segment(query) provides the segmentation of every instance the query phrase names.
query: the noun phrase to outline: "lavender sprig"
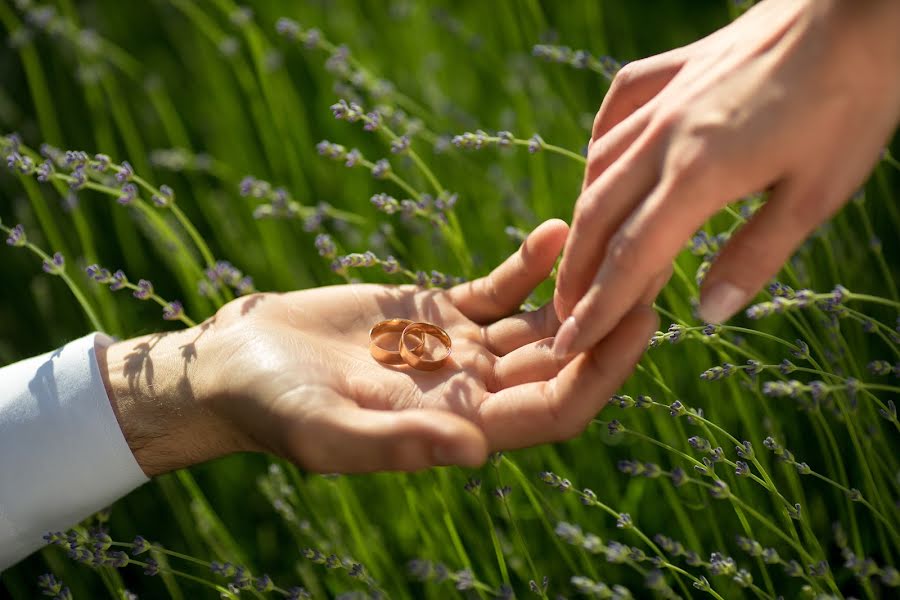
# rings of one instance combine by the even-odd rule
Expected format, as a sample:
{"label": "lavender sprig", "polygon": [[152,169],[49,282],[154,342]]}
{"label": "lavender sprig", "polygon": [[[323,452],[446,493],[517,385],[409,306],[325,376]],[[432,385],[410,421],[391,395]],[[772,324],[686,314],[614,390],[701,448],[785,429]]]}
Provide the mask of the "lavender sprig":
{"label": "lavender sprig", "polygon": [[[168,208],[190,238],[208,266],[214,264],[212,254],[206,242],[176,203],[174,190],[166,185],[155,187],[136,174],[132,166],[126,161],[115,163],[105,153],[91,155],[84,151],[72,150],[63,151],[48,144],[41,145],[41,154],[46,160],[37,167],[31,159],[27,170],[18,156],[38,156],[22,144],[15,135],[0,136],[0,154],[22,172],[48,182],[56,181],[64,183],[74,190],[89,189],[111,196],[124,205],[133,205],[150,217],[154,213],[140,196],[138,190],[142,190],[151,198],[150,203],[160,208]],[[165,221],[150,218],[156,225],[178,244],[182,244],[179,237],[165,230]],[[184,247],[184,252],[194,263],[192,254]]]}
{"label": "lavender sprig", "polygon": [[508,131],[500,131],[493,135],[481,130],[473,132],[466,132],[452,137],[451,142],[456,148],[471,150],[479,150],[486,147],[508,148],[514,146],[522,146],[527,148],[530,154],[534,154],[544,150],[564,156],[576,162],[581,166],[586,165],[586,158],[569,150],[546,142],[537,133],[528,139],[518,138]]}
{"label": "lavender sprig", "polygon": [[28,240],[24,227],[20,223],[12,228],[7,227],[0,222],[0,233],[6,234],[6,244],[15,248],[25,248],[41,259],[44,272],[61,278],[74,296],[96,332],[104,330],[96,313],[81,290],[66,272],[64,256],[59,252],[55,252],[52,257],[40,248]]}
{"label": "lavender sprig", "polygon": [[533,47],[532,52],[534,56],[553,63],[565,64],[577,69],[585,69],[593,71],[611,81],[622,67],[623,63],[609,56],[602,56],[596,57],[586,50],[574,50],[566,46],[539,44]]}
{"label": "lavender sprig", "polygon": [[119,270],[113,273],[97,264],[91,264],[85,270],[87,276],[94,282],[99,284],[108,285],[111,291],[117,291],[123,289],[131,290],[135,298],[142,300],[150,300],[160,305],[163,310],[163,319],[168,320],[179,320],[189,327],[196,326],[196,322],[185,315],[182,303],[177,300],[168,301],[156,294],[151,282],[144,279],[139,280],[137,284],[130,282],[123,271]]}
{"label": "lavender sprig", "polygon": [[293,199],[289,191],[282,187],[275,187],[267,181],[248,175],[243,178],[239,184],[240,195],[248,197],[269,201],[257,206],[253,212],[253,218],[258,219],[276,218],[285,219],[302,219],[304,223],[304,229],[310,232],[319,230],[326,217],[339,221],[362,224],[364,220],[358,215],[337,209],[326,203],[321,203],[314,207],[302,204]]}

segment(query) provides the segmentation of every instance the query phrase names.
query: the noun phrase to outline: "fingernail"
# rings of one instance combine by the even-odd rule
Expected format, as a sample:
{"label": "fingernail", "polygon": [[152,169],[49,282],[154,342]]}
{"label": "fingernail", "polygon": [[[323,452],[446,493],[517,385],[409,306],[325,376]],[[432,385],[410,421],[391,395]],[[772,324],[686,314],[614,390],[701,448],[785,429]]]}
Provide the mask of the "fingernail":
{"label": "fingernail", "polygon": [[740,288],[726,281],[712,283],[706,291],[702,294],[699,315],[705,322],[717,324],[727,320],[742,308],[748,299],[748,294]]}
{"label": "fingernail", "polygon": [[570,316],[562,324],[555,337],[553,349],[554,355],[558,360],[565,359],[569,354],[571,348],[579,332],[578,326],[574,316]]}
{"label": "fingernail", "polygon": [[438,445],[433,448],[432,453],[434,464],[441,466],[459,465],[464,466],[476,466],[481,464],[481,458],[480,454],[476,455],[476,450],[467,446],[451,445]]}

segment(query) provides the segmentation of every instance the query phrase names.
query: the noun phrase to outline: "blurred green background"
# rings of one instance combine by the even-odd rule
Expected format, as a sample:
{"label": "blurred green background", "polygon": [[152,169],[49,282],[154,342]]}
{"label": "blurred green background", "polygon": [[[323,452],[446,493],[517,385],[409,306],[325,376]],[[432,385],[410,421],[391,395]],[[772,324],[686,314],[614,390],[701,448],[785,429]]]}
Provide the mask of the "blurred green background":
{"label": "blurred green background", "polygon": [[[252,219],[258,200],[239,196],[238,183],[246,174],[286,187],[295,200],[312,207],[323,201],[361,217],[357,223],[324,221],[345,252],[391,253],[412,268],[471,277],[489,270],[517,247],[505,227],[528,230],[550,216],[569,220],[581,181],[581,165],[556,154],[488,149],[475,153],[444,147],[439,138],[473,130],[509,130],[522,139],[538,133],[548,142],[580,152],[609,81],[596,73],[541,61],[531,55],[534,44],[563,44],[627,62],[694,41],[730,21],[738,11],[729,1],[507,1],[312,0],[237,4],[229,0],[57,1],[24,8],[27,3],[0,0],[0,132],[18,132],[33,149],[43,142],[129,161],[145,179],[174,187],[179,203],[216,255],[252,276],[259,290],[287,290],[341,282],[318,255],[301,221]],[[502,581],[486,515],[494,525],[518,594],[528,596],[528,580],[550,576],[549,594],[572,594],[569,576],[582,573],[610,583],[625,583],[643,598],[642,574],[559,543],[552,530],[558,520],[572,521],[603,537],[635,544],[607,515],[542,486],[536,474],[548,469],[596,491],[605,503],[629,513],[647,535],[665,532],[704,556],[726,551],[751,569],[759,566],[733,546],[735,534],[747,535],[733,511],[696,488],[675,489],[666,482],[627,478],[614,467],[620,458],[637,457],[671,467],[681,462],[651,444],[610,438],[597,426],[572,443],[520,452],[475,474],[449,468],[421,474],[331,478],[296,475],[295,524],[281,519],[256,484],[270,460],[261,456],[238,456],[161,478],[114,506],[110,523],[114,539],[129,541],[136,533],[206,560],[233,560],[272,574],[283,587],[299,583],[324,596],[361,588],[359,583],[301,558],[297,548],[308,545],[361,560],[392,597],[447,597],[455,592],[450,583],[423,586],[409,580],[404,564],[415,556],[443,562],[455,569],[471,567],[477,578],[495,589]],[[402,193],[363,169],[349,169],[319,156],[314,145],[323,139],[360,149],[373,160],[390,154],[383,141],[354,124],[333,120],[328,107],[355,87],[326,70],[327,53],[283,40],[273,26],[283,15],[320,30],[333,44],[346,44],[357,62],[394,88],[379,101],[420,119],[426,129],[413,137],[413,146],[443,183],[460,196],[456,211],[474,267],[468,272],[431,229],[380,214],[368,200],[376,192]],[[853,427],[874,432],[865,449],[850,448],[841,419],[831,419],[827,436],[819,418],[800,413],[788,398],[775,401],[738,382],[702,383],[698,373],[729,358],[716,343],[687,340],[682,348],[659,348],[626,387],[630,394],[648,393],[667,403],[681,397],[741,439],[752,439],[762,456],[762,438],[770,434],[789,439],[795,455],[828,473],[846,456],[850,487],[862,487],[852,462],[883,456],[879,479],[896,502],[896,431],[888,431],[869,404],[860,408]],[[216,306],[197,292],[197,280],[153,229],[110,198],[86,190],[62,199],[51,187],[4,172],[0,176],[0,219],[7,225],[23,223],[31,239],[47,251],[62,251],[73,268],[94,262],[152,280],[164,299],[181,298],[196,321],[211,315]],[[838,282],[864,293],[897,296],[883,268],[898,277],[896,169],[881,164],[863,202],[853,204],[803,248],[794,264],[799,283],[826,292]],[[0,251],[0,364],[46,351],[89,331],[89,325],[60,279],[44,275],[34,255],[4,246]],[[2,575],[7,594],[19,599],[37,596],[36,576],[52,568],[79,598],[101,597],[117,584],[49,549]],[[70,268],[111,334],[129,336],[166,328],[155,305],[111,293]],[[832,487],[804,478],[810,519],[835,570],[841,564],[830,523],[848,519],[855,509]],[[690,431],[664,413],[628,413],[612,408],[601,415],[683,449]],[[832,366],[854,374],[875,358],[891,358],[890,345],[853,325],[843,334],[849,353]],[[686,255],[659,305],[690,325],[697,257]],[[180,580],[180,588],[131,568],[120,573],[125,585],[143,597],[202,597],[210,591]],[[896,565],[896,552],[868,516],[859,514],[856,544],[883,563]],[[802,331],[827,338],[815,315],[753,324],[791,343]],[[776,364],[788,355],[783,344],[735,332],[728,341]],[[778,510],[768,496],[742,480],[733,485],[760,511]],[[790,491],[798,492],[797,474],[760,457]],[[49,33],[39,11],[48,8],[71,29]],[[792,598],[803,582],[787,579],[777,568],[771,577]],[[419,190],[427,183],[399,158],[394,167]],[[725,598],[740,597],[742,590],[727,578],[712,581]],[[479,500],[462,489],[470,475],[485,480]],[[508,484],[514,489],[507,503],[498,502],[489,491]],[[352,275],[372,281],[398,281],[373,270]],[[878,307],[871,314],[893,327],[896,314]],[[722,215],[708,229],[714,233],[727,228],[733,219]],[[846,573],[838,577],[850,591],[862,590]],[[871,250],[871,235],[881,237],[881,257]],[[553,287],[545,286],[535,303],[548,300]],[[179,148],[181,163],[161,153]],[[884,598],[875,586],[863,595]],[[778,541],[763,530],[760,541]]]}

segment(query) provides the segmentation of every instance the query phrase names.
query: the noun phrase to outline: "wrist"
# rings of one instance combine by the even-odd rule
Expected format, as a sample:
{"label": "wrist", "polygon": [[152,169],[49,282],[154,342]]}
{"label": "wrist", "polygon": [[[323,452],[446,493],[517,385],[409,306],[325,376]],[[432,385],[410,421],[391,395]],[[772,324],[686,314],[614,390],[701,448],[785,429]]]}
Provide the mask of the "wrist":
{"label": "wrist", "polygon": [[98,364],[110,402],[125,438],[136,460],[146,475],[150,477],[203,462],[246,448],[238,431],[233,425],[207,408],[215,389],[216,344],[207,337],[215,334],[204,324],[186,330],[143,336],[110,344],[97,343],[96,352]]}

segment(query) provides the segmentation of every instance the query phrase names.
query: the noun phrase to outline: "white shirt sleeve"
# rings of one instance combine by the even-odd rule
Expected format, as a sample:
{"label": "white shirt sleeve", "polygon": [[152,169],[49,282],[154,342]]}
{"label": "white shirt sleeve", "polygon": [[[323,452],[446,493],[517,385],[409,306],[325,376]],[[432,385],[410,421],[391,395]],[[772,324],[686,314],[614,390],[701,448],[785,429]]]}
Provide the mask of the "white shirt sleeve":
{"label": "white shirt sleeve", "polygon": [[111,339],[103,334],[91,334],[49,353],[0,368],[0,572],[42,546],[44,533],[70,527],[146,482],[147,478],[131,453],[109,401],[96,361],[95,344],[110,344]]}

